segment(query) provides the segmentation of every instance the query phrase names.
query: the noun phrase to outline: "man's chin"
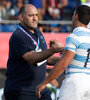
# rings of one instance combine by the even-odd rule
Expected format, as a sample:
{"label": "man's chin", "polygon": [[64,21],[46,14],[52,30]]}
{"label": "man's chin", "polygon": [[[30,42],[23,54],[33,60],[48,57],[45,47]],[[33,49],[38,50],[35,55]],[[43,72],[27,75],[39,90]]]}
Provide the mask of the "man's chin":
{"label": "man's chin", "polygon": [[37,26],[33,26],[34,29],[38,27]]}
{"label": "man's chin", "polygon": [[33,26],[35,27],[30,27],[31,30],[33,30],[37,28],[38,27]]}

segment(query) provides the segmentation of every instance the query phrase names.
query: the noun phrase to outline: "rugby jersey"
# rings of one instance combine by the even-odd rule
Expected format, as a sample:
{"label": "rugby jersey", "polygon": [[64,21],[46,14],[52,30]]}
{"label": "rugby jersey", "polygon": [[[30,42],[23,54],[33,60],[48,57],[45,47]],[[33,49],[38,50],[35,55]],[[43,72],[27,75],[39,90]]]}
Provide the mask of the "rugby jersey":
{"label": "rugby jersey", "polygon": [[66,42],[65,49],[68,50],[69,50],[75,53],[75,55],[71,63],[67,68],[66,71],[66,75],[70,74],[79,73],[85,73],[90,74],[90,29],[83,27],[78,27],[74,29],[72,34],[71,34],[66,38]]}

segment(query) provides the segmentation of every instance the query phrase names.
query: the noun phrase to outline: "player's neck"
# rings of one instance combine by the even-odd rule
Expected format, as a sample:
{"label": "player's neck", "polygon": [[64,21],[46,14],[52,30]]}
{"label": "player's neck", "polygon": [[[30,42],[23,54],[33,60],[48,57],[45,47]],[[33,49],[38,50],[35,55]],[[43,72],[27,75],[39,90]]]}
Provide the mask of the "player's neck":
{"label": "player's neck", "polygon": [[87,25],[83,24],[79,22],[74,26],[77,27],[83,27],[87,28]]}

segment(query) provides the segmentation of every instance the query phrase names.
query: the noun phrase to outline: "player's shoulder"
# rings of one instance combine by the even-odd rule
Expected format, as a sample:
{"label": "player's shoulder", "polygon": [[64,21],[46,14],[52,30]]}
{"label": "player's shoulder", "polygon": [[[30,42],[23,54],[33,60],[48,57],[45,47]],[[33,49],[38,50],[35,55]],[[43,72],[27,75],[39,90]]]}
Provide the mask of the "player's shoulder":
{"label": "player's shoulder", "polygon": [[85,32],[83,31],[75,31],[77,32],[73,31],[68,37],[74,38],[78,38],[78,37],[86,35],[85,34]]}
{"label": "player's shoulder", "polygon": [[70,35],[66,38],[77,38],[77,35],[74,33],[73,33],[69,34]]}

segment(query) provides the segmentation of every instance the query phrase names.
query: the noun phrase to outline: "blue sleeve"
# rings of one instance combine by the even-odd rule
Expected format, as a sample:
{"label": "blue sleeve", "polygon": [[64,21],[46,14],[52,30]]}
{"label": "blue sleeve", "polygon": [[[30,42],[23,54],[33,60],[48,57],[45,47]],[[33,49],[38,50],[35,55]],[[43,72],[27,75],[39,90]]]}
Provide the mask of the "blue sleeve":
{"label": "blue sleeve", "polygon": [[70,51],[76,52],[76,48],[78,47],[80,43],[79,44],[78,37],[74,34],[70,34],[66,39],[65,49],[68,50],[72,50]]}

